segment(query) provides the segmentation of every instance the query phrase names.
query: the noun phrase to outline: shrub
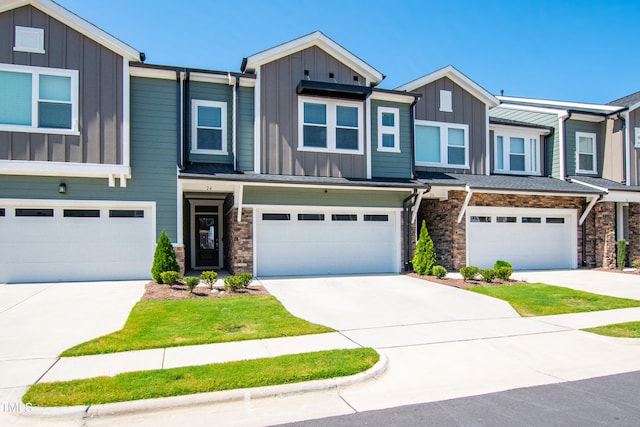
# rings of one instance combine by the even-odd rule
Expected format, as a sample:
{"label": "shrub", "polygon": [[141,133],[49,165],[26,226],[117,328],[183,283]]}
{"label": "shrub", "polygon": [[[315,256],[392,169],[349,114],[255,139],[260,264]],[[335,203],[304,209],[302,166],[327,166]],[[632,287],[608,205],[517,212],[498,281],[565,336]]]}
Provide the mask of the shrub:
{"label": "shrub", "polygon": [[493,269],[483,269],[479,271],[479,273],[482,277],[484,282],[490,283],[495,279],[496,275],[496,271]]}
{"label": "shrub", "polygon": [[207,284],[211,289],[216,281],[217,281],[218,275],[216,272],[211,270],[212,271],[203,271],[200,276],[200,280],[204,282],[206,284]]}
{"label": "shrub", "polygon": [[475,266],[465,266],[467,267],[463,267],[460,269],[460,273],[463,277],[464,282],[465,281],[474,279],[479,273],[479,268]]}
{"label": "shrub", "polygon": [[500,279],[504,281],[510,280],[509,279],[513,272],[513,268],[506,266],[501,266],[503,267],[494,268],[496,276]]}
{"label": "shrub", "polygon": [[428,232],[425,221],[423,220],[418,241],[417,242],[415,253],[412,261],[414,270],[418,275],[428,275],[432,274],[432,270],[436,263],[436,255],[433,242]]}
{"label": "shrub", "polygon": [[499,268],[503,267],[507,267],[512,268],[512,266],[509,262],[502,260],[497,260],[494,265],[493,269],[497,271]]}
{"label": "shrub", "polygon": [[637,258],[633,261],[632,266],[635,268],[639,270],[640,270],[640,258]]}
{"label": "shrub", "polygon": [[189,277],[184,277],[182,280],[185,285],[186,285],[190,292],[193,292],[193,289],[199,284],[200,280],[198,277],[197,277],[187,276]]}
{"label": "shrub", "polygon": [[445,277],[447,273],[447,271],[443,266],[437,265],[435,266],[434,266],[432,270],[432,274],[438,278],[441,279]]}
{"label": "shrub", "polygon": [[157,283],[163,283],[161,277],[160,278],[161,273],[169,271],[175,271],[179,273],[180,269],[176,259],[176,255],[169,238],[164,230],[163,230],[156,247],[151,271],[152,277]]}
{"label": "shrub", "polygon": [[626,257],[627,245],[625,240],[619,240],[617,243],[617,266],[619,270],[623,270],[626,264]]}
{"label": "shrub", "polygon": [[177,280],[179,280],[181,276],[179,272],[173,271],[167,271],[160,274],[161,282],[162,283],[166,284],[171,285],[175,284]]}
{"label": "shrub", "polygon": [[244,287],[246,287],[253,278],[252,274],[248,273],[242,273],[237,275],[235,275],[241,279],[238,279],[242,282]]}
{"label": "shrub", "polygon": [[229,276],[224,279],[224,289],[231,292],[235,292],[240,289],[248,285],[252,278],[252,275],[249,273],[244,273],[232,276]]}

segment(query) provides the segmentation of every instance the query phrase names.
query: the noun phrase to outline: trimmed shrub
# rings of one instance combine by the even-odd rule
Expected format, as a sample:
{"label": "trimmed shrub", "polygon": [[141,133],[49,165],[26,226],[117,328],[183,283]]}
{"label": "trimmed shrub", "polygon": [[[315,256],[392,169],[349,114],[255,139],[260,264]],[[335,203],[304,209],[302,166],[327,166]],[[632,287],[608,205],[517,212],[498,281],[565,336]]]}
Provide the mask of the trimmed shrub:
{"label": "trimmed shrub", "polygon": [[443,266],[437,265],[433,267],[432,272],[433,275],[438,278],[441,279],[445,277],[447,273],[447,271]]}
{"label": "trimmed shrub", "polygon": [[513,270],[511,267],[503,266],[502,267],[494,268],[497,277],[502,280],[505,281],[509,280],[509,279],[513,272]]}
{"label": "trimmed shrub", "polygon": [[509,262],[502,260],[497,260],[494,265],[493,269],[497,271],[499,268],[503,267],[507,267],[512,268],[512,266]]}
{"label": "trimmed shrub", "polygon": [[460,269],[460,273],[463,277],[464,282],[465,281],[474,279],[479,273],[479,268],[475,266],[465,266],[467,267],[463,267]]}
{"label": "trimmed shrub", "polygon": [[633,261],[632,266],[635,268],[639,270],[640,270],[640,258],[637,258]]}
{"label": "trimmed shrub", "polygon": [[484,282],[490,283],[495,279],[496,275],[496,271],[493,269],[483,269],[479,271],[479,273],[482,277]]}
{"label": "trimmed shrub", "polygon": [[627,245],[625,240],[619,240],[617,243],[617,266],[619,270],[623,270],[626,264],[626,257]]}
{"label": "trimmed shrub", "polygon": [[176,255],[169,238],[164,230],[163,230],[156,247],[151,271],[152,277],[157,283],[163,283],[161,277],[160,278],[161,273],[169,271],[175,271],[179,273],[180,269],[176,259]]}
{"label": "trimmed shrub", "polygon": [[249,273],[244,273],[232,276],[229,276],[224,279],[224,289],[231,292],[235,292],[240,289],[247,286],[252,279],[252,275]]}
{"label": "trimmed shrub", "polygon": [[216,272],[212,270],[210,271],[203,271],[200,276],[200,280],[205,283],[205,284],[211,288],[212,288],[215,283],[217,280],[218,276],[217,272]]}
{"label": "trimmed shrub", "polygon": [[180,273],[175,271],[168,271],[160,273],[161,283],[162,283],[170,285],[174,285],[181,277]]}
{"label": "trimmed shrub", "polygon": [[248,273],[242,273],[237,275],[235,275],[241,279],[239,279],[245,288],[249,283],[253,278],[252,274]]}
{"label": "trimmed shrub", "polygon": [[420,234],[418,239],[414,256],[412,261],[414,270],[418,275],[431,275],[433,268],[436,264],[436,255],[432,239],[429,235],[424,219],[421,226]]}
{"label": "trimmed shrub", "polygon": [[199,284],[200,280],[198,277],[197,277],[187,276],[189,277],[184,277],[182,280],[185,285],[186,285],[190,292],[193,292],[193,289]]}

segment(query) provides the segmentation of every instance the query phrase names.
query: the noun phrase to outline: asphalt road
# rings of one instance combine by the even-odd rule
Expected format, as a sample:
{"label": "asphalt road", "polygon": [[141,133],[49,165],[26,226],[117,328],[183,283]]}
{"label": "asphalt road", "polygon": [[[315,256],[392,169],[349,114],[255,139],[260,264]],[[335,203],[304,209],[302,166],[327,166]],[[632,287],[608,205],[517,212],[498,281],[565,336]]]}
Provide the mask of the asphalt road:
{"label": "asphalt road", "polygon": [[495,427],[506,426],[640,426],[640,371],[629,373],[564,383],[519,389],[471,397],[424,404],[405,406],[382,410],[363,412],[350,415],[312,420],[285,425],[306,427],[335,426],[489,426]]}

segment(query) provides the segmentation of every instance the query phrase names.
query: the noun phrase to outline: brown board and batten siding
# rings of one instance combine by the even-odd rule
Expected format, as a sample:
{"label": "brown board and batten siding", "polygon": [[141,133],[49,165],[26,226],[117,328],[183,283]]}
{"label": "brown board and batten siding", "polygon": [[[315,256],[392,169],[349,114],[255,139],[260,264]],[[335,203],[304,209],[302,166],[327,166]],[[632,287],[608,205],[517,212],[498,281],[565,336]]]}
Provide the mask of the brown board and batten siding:
{"label": "brown board and batten siding", "polygon": [[[486,168],[485,157],[487,132],[487,118],[486,105],[477,98],[447,77],[443,77],[435,81],[411,91],[421,94],[421,98],[415,106],[415,119],[448,123],[465,124],[469,125],[469,163],[470,169],[459,169],[435,167],[416,166],[416,170],[459,173],[484,174]],[[440,90],[452,91],[452,106],[453,112],[440,112]]]}
{"label": "brown board and batten siding", "polygon": [[630,164],[631,172],[630,185],[635,186],[640,186],[640,147],[635,146],[635,128],[640,128],[640,109],[636,109],[630,112],[629,122],[630,148],[631,153]]}
{"label": "brown board and batten siding", "polygon": [[[25,6],[0,14],[0,63],[53,68],[79,70],[78,126],[80,135],[67,135],[0,131],[0,160],[24,160],[108,164],[122,164],[123,122],[123,58],[119,55],[83,35],[32,6]],[[15,26],[44,28],[45,54],[14,52]]]}
{"label": "brown board and batten siding", "polygon": [[[309,79],[315,81],[354,84],[354,76],[358,77],[359,82],[364,85],[365,78],[318,47],[313,46],[262,66],[260,72],[261,85],[260,92],[261,129],[261,172],[267,174],[333,177],[366,178],[366,156],[359,154],[344,154],[304,151],[298,151],[298,96],[295,91],[298,83],[305,78],[303,70],[309,70]],[[334,73],[334,79],[329,79],[329,73]],[[365,106],[363,101],[363,112],[366,116]],[[362,140],[367,144],[366,138]]]}

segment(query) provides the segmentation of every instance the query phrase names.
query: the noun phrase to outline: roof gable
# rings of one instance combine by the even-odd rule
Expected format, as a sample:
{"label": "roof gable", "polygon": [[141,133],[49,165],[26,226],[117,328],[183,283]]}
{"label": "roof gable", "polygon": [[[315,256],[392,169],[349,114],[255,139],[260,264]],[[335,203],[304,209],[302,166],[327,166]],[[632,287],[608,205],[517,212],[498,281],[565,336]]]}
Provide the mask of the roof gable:
{"label": "roof gable", "polygon": [[317,31],[255,54],[243,59],[241,70],[244,72],[254,72],[256,68],[264,64],[269,63],[284,57],[313,46],[317,46],[341,62],[346,64],[355,70],[360,74],[366,77],[370,84],[376,85],[382,81],[384,77],[380,72],[319,31]]}
{"label": "roof gable", "polygon": [[421,87],[438,80],[443,77],[447,77],[486,104],[491,107],[495,107],[500,103],[497,98],[452,66],[449,65],[445,67],[396,88],[396,90],[407,91],[413,91]]}
{"label": "roof gable", "polygon": [[6,0],[0,4],[0,13],[4,12],[25,6],[30,5],[36,8],[89,38],[117,53],[130,61],[141,61],[141,57],[142,53],[73,13],[54,2],[50,0]]}

